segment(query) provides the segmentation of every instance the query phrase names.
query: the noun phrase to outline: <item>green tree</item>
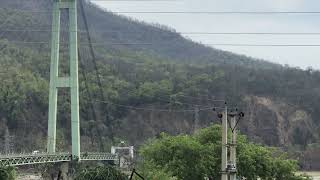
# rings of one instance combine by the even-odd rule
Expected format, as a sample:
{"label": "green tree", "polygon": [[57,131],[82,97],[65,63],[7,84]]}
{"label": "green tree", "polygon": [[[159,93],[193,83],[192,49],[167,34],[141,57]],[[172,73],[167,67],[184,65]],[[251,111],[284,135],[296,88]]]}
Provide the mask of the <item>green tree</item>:
{"label": "green tree", "polygon": [[[141,148],[140,153],[144,160],[144,172],[148,169],[152,172],[156,171],[165,172],[173,177],[185,180],[202,179],[205,177],[212,179],[218,179],[220,175],[220,165],[221,161],[220,157],[221,153],[221,128],[217,124],[199,131],[193,135],[185,135],[171,136],[163,134],[158,138],[150,141]],[[303,177],[296,176],[295,173],[297,169],[297,162],[293,160],[289,160],[286,154],[274,148],[270,148],[251,143],[243,135],[239,135],[237,148],[238,154],[238,176],[253,180],[260,178],[266,180],[272,179],[281,180],[285,179],[290,180],[303,179]],[[153,178],[152,175],[147,173],[148,178]]]}
{"label": "green tree", "polygon": [[[173,137],[163,134],[162,134],[160,139],[156,140],[141,150],[145,159],[149,159],[155,162],[156,167],[162,167],[166,172],[170,172],[174,176],[184,179],[188,180],[201,179],[203,174],[205,174],[206,168],[202,162],[204,161],[208,161],[210,157],[207,153],[205,148],[196,140],[187,136],[179,136]],[[149,165],[153,163],[150,161]]]}
{"label": "green tree", "polygon": [[0,180],[15,180],[16,178],[16,172],[14,168],[12,167],[1,167],[0,170]]}

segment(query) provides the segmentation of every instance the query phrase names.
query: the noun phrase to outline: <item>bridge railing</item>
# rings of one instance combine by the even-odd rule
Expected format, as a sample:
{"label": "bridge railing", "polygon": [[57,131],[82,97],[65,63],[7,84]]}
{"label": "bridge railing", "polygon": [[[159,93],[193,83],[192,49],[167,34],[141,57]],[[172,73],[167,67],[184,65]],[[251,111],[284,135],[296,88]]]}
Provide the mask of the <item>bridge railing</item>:
{"label": "bridge railing", "polygon": [[95,160],[110,161],[114,161],[118,160],[118,156],[114,154],[108,153],[92,152],[83,152],[85,153],[81,153],[81,160],[89,161],[91,160]]}
{"label": "bridge railing", "polygon": [[[72,157],[71,153],[65,152],[67,153],[59,153],[49,154],[45,153],[29,154],[16,154],[4,155],[0,155],[0,166],[16,166],[34,164],[46,163],[65,162],[72,161]],[[91,161],[95,160],[102,161],[116,161],[118,160],[118,156],[110,153],[90,152],[83,152],[85,153],[81,153],[81,160],[86,161]]]}

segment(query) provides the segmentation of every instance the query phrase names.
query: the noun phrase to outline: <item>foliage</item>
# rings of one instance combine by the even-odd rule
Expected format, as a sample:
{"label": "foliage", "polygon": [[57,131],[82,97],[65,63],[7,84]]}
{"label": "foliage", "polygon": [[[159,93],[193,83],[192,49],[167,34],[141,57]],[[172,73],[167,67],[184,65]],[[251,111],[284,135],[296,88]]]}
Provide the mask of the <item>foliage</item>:
{"label": "foliage", "polygon": [[[161,139],[156,142],[148,149],[141,150],[145,159],[149,159],[156,162],[155,166],[163,167],[166,172],[171,172],[173,176],[177,176],[181,179],[201,179],[201,174],[204,174],[206,168],[203,162],[211,160],[210,156],[206,156],[208,152],[207,153],[205,148],[201,146],[201,144],[194,139],[192,139],[187,136],[179,136],[172,138],[166,135],[162,135]],[[199,172],[201,173],[194,173]]]}
{"label": "foliage", "polygon": [[127,177],[118,170],[113,167],[109,166],[100,166],[98,167],[85,169],[77,175],[76,176],[75,180],[127,180]]}
{"label": "foliage", "polygon": [[15,180],[16,178],[16,172],[14,168],[12,167],[1,167],[0,170],[0,180]]}
{"label": "foliage", "polygon": [[[146,166],[141,166],[144,172],[149,171],[153,172],[158,170],[163,171],[170,175],[179,179],[187,180],[200,179],[207,177],[211,179],[218,179],[220,175],[221,151],[221,129],[219,125],[215,125],[201,130],[191,136],[187,135],[170,136],[162,133],[159,138],[153,140],[146,144],[141,148],[140,153],[144,160],[143,163]],[[240,135],[238,139],[237,149],[238,157],[237,156],[238,175],[249,180],[254,180],[258,178],[265,179],[274,179],[279,180],[286,179],[291,180],[304,178],[295,175],[297,168],[297,162],[293,160],[287,159],[286,154],[278,150],[251,143],[247,140],[245,136]],[[147,173],[145,175],[152,179],[153,174]]]}
{"label": "foliage", "polygon": [[[163,180],[177,180],[177,178],[173,177],[173,175],[169,172],[163,169],[159,166],[156,166],[154,163],[146,162],[142,164],[137,164],[140,166],[139,169],[141,172],[139,170],[139,172],[144,175],[142,176],[146,179],[150,179]],[[139,178],[134,179],[137,180],[139,180]]]}
{"label": "foliage", "polygon": [[[320,72],[312,69],[305,70],[283,66],[203,46],[183,38],[180,34],[160,25],[151,25],[109,13],[102,10],[89,3],[85,5],[91,30],[96,33],[91,33],[94,42],[110,42],[110,44],[122,42],[152,42],[152,46],[111,45],[99,46],[94,46],[102,84],[102,88],[106,98],[102,100],[97,83],[96,75],[86,48],[80,47],[80,56],[85,69],[80,68],[80,81],[81,135],[89,139],[92,151],[98,148],[99,141],[104,142],[109,140],[110,128],[125,127],[121,123],[123,119],[128,114],[129,110],[116,104],[143,107],[147,105],[157,105],[161,107],[170,107],[178,109],[188,109],[194,107],[186,104],[211,104],[205,100],[209,97],[226,99],[232,103],[244,104],[243,97],[250,95],[268,97],[292,104],[308,112],[316,125],[320,125],[320,97],[319,93],[320,85]],[[45,137],[47,125],[48,89],[50,51],[49,45],[9,43],[15,41],[49,42],[50,32],[45,31],[23,32],[2,32],[0,44],[0,79],[1,83],[0,94],[0,104],[1,126],[8,126],[10,131],[15,132],[16,140],[16,151],[31,151],[42,146],[34,137]],[[49,1],[39,1],[31,0],[26,4],[19,0],[1,1],[0,22],[7,29],[30,29],[30,27],[47,27],[50,20],[50,13],[28,13],[24,11],[19,11],[19,8],[30,11],[50,11]],[[66,137],[70,136],[69,110],[70,100],[66,91],[59,94],[59,126]],[[293,129],[292,143],[304,146],[319,139],[318,131],[307,129]],[[66,74],[68,48],[61,48],[63,75]],[[178,95],[197,96],[200,100],[185,98]],[[83,24],[79,18],[79,29],[84,29]],[[85,37],[81,32],[80,41],[84,42]],[[142,140],[146,136],[140,135],[138,140]],[[100,121],[94,121],[95,114]],[[87,78],[87,82],[84,81],[83,73]],[[271,143],[277,146],[277,141]]]}

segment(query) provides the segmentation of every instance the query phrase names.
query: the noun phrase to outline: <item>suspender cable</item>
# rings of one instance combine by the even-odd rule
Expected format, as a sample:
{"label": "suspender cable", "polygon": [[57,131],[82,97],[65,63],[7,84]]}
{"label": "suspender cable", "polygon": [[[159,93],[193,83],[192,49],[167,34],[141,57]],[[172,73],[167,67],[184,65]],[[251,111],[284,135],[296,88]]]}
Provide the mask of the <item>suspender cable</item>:
{"label": "suspender cable", "polygon": [[[88,44],[94,67],[97,83],[99,87],[99,94],[103,101],[107,100],[106,99],[103,91],[102,84],[96,60],[96,58],[92,44],[91,36],[89,30],[88,24],[87,17],[85,13],[84,5],[83,4],[83,0],[80,0],[79,2],[81,10],[80,13],[82,17],[84,23],[87,36],[88,40]],[[102,108],[101,104],[100,107],[101,112],[105,111],[106,112],[105,119],[107,123],[108,121],[108,126],[111,127],[111,123],[109,117],[108,106],[106,105],[105,107],[107,108]],[[101,134],[101,133],[98,127],[98,134],[100,141],[100,146],[101,150],[104,150],[104,145]],[[111,139],[113,139],[113,135],[112,128],[110,128],[110,132]]]}

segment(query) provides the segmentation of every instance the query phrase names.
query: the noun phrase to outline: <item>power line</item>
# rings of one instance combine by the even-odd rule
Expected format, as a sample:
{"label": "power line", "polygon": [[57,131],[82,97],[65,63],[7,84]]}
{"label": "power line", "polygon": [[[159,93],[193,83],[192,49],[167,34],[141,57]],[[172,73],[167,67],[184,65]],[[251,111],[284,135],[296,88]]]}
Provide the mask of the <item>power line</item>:
{"label": "power line", "polygon": [[[137,2],[141,1],[146,2],[151,1],[149,2],[163,1],[168,2],[173,1],[171,2],[180,1],[184,1],[182,0],[85,0],[88,1],[92,2],[99,1],[110,1],[119,2],[117,1],[124,2],[128,2],[133,1],[131,2],[139,1]],[[42,1],[44,0],[40,0],[38,1]]]}
{"label": "power line", "polygon": [[[320,11],[109,11],[107,12],[116,13],[135,14],[246,14],[251,15],[268,14],[272,15],[273,14],[320,14]],[[40,11],[26,10],[16,9],[0,8],[1,11],[1,9],[6,10],[11,10],[15,12],[32,13],[52,13],[52,11]]]}
{"label": "power line", "polygon": [[[262,47],[266,46],[273,47],[320,47],[320,44],[243,44],[223,43],[204,43],[204,44],[197,42],[194,43],[197,44],[198,44],[210,46],[245,46]],[[89,45],[91,44],[96,46],[121,45],[130,45],[134,46],[135,45],[140,46],[151,45],[155,45],[164,44],[164,45],[172,43],[173,42],[163,43],[154,43],[150,42],[142,43],[138,42],[118,43],[103,43],[97,42],[89,43],[81,42],[83,43],[79,43],[79,45]],[[41,41],[7,41],[15,44],[49,44],[49,42]],[[66,43],[59,43],[62,44],[68,44]]]}
{"label": "power line", "polygon": [[[197,43],[200,44],[210,46],[240,46],[257,47],[319,47],[320,45],[320,44],[243,44],[225,43],[217,43],[213,44],[207,43],[203,44],[201,43]],[[169,43],[93,43],[92,45],[102,46],[111,45],[135,45],[140,46],[153,45],[164,44],[168,44],[172,42],[167,42]],[[87,44],[85,43],[80,43],[83,44]]]}
{"label": "power line", "polygon": [[[141,95],[146,97],[153,98],[159,100],[163,102],[170,103],[175,103],[179,104],[188,105],[204,107],[212,107],[208,105],[199,104],[189,103],[177,101],[174,99],[172,98],[179,97],[185,97],[198,100],[202,100],[213,102],[226,102],[225,100],[209,99],[208,96],[202,95],[198,95],[200,96],[198,97],[191,96],[180,94],[162,95],[158,95],[154,96],[146,94]],[[127,94],[132,93],[137,93],[134,91],[126,91],[125,93]],[[163,99],[161,98],[166,98],[169,97],[169,99]],[[199,97],[203,97],[207,99],[200,98]]]}
{"label": "power line", "polygon": [[272,14],[320,14],[320,11],[111,11],[112,13],[116,13],[121,14],[119,13],[128,14],[245,14],[252,15],[267,14],[271,15]]}
{"label": "power line", "polygon": [[[6,26],[6,25],[16,14],[14,14],[14,13],[10,15],[1,23],[0,28],[2,28]],[[0,32],[0,37],[3,36],[4,32]],[[16,13],[19,14],[19,13],[20,12]]]}
{"label": "power line", "polygon": [[109,1],[114,2],[170,2],[183,1],[181,0],[90,0],[90,2],[97,2],[101,1],[104,2],[102,1],[111,2]]}
{"label": "power line", "polygon": [[307,33],[293,32],[183,32],[179,34],[197,34],[214,35],[320,35],[320,33],[314,32]]}
{"label": "power line", "polygon": [[[152,32],[160,32],[164,34],[176,34],[195,35],[320,35],[320,32],[163,32],[159,30],[160,31],[149,31]],[[24,29],[26,30],[20,29],[0,29],[0,32],[52,32],[52,30],[46,29]],[[111,33],[126,34],[130,33],[131,34],[143,34],[139,32],[127,31],[115,31],[109,30],[111,31],[105,30],[94,30],[94,32],[107,33]],[[84,30],[79,30],[76,32],[82,33],[86,33],[86,31]],[[70,31],[66,30],[64,31],[68,32]]]}
{"label": "power line", "polygon": [[[139,107],[127,105],[120,104],[109,102],[111,101],[106,101],[94,100],[97,102],[103,103],[120,107],[123,107],[128,109],[143,110],[149,111],[166,112],[174,112],[179,113],[188,112],[192,112],[192,113],[196,110],[192,109],[188,109],[176,110],[165,109],[153,108],[155,107],[147,108]],[[202,108],[198,110],[201,111],[206,111],[214,109],[214,108],[219,109],[223,109],[223,107],[210,107],[206,108]]]}
{"label": "power line", "polygon": [[[175,100],[172,100],[170,96],[168,95],[169,96],[162,95],[158,96],[154,96],[145,94],[142,96],[144,96],[158,100],[162,102],[168,103],[171,104],[171,103],[178,104],[187,105],[196,106],[208,108],[212,106],[200,104],[188,103]],[[163,99],[160,97],[170,97],[170,99]],[[127,93],[134,92],[132,91],[128,91],[130,92],[125,92]]]}
{"label": "power line", "polygon": [[240,46],[255,47],[319,47],[320,45],[320,44],[231,44],[225,43],[227,44],[222,43],[220,44],[204,44],[204,45],[221,46],[238,46],[242,47]]}
{"label": "power line", "polygon": [[209,99],[207,96],[203,95],[198,95],[200,97],[198,97],[190,96],[186,95],[178,94],[174,95],[171,96],[178,96],[185,97],[193,99],[203,100],[202,98],[198,98],[201,97],[207,98],[207,99],[203,99],[205,100],[211,101],[214,102],[227,102],[225,100],[213,99]]}
{"label": "power line", "polygon": [[[166,112],[177,112],[175,113],[184,112],[195,112],[195,109],[185,109],[179,110],[161,109],[152,107],[148,108],[139,107],[135,106],[126,105],[115,103],[109,101],[105,101],[95,100],[94,101],[102,103],[106,103],[107,104],[116,106],[121,107],[127,108],[127,109],[144,110],[149,111]],[[224,110],[225,108],[226,107],[214,106],[209,106],[206,108],[201,108],[197,110],[201,111],[205,111],[220,110]],[[238,107],[229,107],[229,109],[234,110],[238,109]]]}

